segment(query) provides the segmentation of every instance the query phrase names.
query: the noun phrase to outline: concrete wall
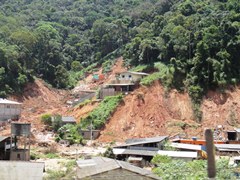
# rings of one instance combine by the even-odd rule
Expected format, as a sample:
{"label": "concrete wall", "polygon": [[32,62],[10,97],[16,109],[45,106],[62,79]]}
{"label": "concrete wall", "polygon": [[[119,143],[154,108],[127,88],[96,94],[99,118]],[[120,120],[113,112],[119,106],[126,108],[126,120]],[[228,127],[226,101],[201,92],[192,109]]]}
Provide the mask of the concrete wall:
{"label": "concrete wall", "polygon": [[136,173],[129,171],[128,171],[124,169],[115,169],[110,171],[98,174],[87,178],[82,178],[85,180],[152,180],[152,178],[140,175]]}
{"label": "concrete wall", "polygon": [[42,180],[43,175],[44,163],[27,162],[13,161],[0,161],[0,179],[3,180]]}
{"label": "concrete wall", "polygon": [[130,72],[123,72],[125,73],[121,73],[118,79],[121,80],[129,80],[135,82],[143,78],[144,77],[146,77],[144,75],[134,74],[128,73]]}
{"label": "concrete wall", "polygon": [[30,152],[27,148],[26,150],[22,149],[17,149],[19,150],[12,150],[10,154],[10,160],[15,161],[29,161],[30,159]]}
{"label": "concrete wall", "polygon": [[20,115],[21,113],[21,105],[9,104],[0,104],[0,120],[14,119]]}
{"label": "concrete wall", "polygon": [[[91,139],[91,133],[89,129],[89,131],[83,130],[80,131],[80,132],[84,139]],[[100,131],[92,131],[92,138],[93,140],[97,138],[98,138],[99,134],[100,136]]]}

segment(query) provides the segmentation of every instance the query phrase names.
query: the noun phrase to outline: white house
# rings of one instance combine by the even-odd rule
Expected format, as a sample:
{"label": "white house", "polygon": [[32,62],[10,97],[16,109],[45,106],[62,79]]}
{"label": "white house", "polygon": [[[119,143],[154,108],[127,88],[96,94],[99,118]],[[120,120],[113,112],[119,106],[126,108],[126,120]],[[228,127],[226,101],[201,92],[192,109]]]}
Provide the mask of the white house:
{"label": "white house", "polygon": [[142,72],[137,72],[125,71],[127,72],[123,72],[119,74],[118,75],[118,80],[122,81],[124,80],[129,81],[136,82],[140,80],[149,74]]}
{"label": "white house", "polygon": [[4,121],[10,119],[18,119],[21,113],[21,103],[15,102],[16,101],[12,101],[5,99],[0,98],[0,121]]}

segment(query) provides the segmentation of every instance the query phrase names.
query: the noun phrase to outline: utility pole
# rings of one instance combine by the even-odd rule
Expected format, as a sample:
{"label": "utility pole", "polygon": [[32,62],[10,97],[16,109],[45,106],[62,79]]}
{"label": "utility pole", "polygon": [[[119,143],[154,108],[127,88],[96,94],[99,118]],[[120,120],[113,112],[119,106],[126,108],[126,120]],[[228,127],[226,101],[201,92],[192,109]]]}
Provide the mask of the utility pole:
{"label": "utility pole", "polygon": [[213,140],[213,134],[211,129],[207,129],[205,132],[206,145],[207,155],[207,167],[208,177],[211,179],[215,179],[216,175],[216,171],[215,158],[215,152]]}
{"label": "utility pole", "polygon": [[91,133],[90,136],[90,144],[92,144],[92,119],[91,119],[90,132]]}

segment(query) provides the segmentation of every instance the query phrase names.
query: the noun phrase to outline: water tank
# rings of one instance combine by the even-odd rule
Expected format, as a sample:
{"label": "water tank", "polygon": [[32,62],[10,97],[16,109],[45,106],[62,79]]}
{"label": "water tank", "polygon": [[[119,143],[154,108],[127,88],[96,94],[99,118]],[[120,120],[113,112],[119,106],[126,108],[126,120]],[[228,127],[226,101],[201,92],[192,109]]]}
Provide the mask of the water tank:
{"label": "water tank", "polygon": [[11,126],[11,134],[17,136],[24,136],[22,135],[28,136],[30,135],[31,123],[12,123]]}

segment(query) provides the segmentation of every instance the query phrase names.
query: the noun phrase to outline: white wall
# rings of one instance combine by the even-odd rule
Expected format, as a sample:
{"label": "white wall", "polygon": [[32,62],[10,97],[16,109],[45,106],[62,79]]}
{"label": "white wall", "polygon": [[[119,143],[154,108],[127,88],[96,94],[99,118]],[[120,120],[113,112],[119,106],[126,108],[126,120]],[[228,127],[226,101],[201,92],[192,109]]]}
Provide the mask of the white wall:
{"label": "white wall", "polygon": [[128,72],[123,72],[125,73],[121,73],[119,77],[119,80],[131,80],[135,82],[136,81],[140,79],[142,79],[143,75],[133,74],[132,74]]}
{"label": "white wall", "polygon": [[5,120],[13,118],[20,115],[21,113],[21,105],[4,104],[0,104],[0,120]]}

